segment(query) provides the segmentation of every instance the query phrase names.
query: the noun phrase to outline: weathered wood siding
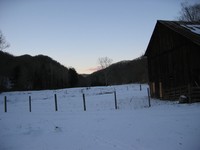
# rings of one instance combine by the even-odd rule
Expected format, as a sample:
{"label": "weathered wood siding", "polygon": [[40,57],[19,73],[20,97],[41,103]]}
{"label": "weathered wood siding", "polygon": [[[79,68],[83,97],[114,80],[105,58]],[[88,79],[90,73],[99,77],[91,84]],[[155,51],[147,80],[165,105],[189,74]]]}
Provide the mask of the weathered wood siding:
{"label": "weathered wood siding", "polygon": [[184,37],[178,33],[170,29],[162,24],[158,22],[156,25],[155,29],[151,38],[148,49],[152,50],[147,53],[148,59],[148,63],[149,79],[152,97],[163,98],[169,98],[168,92],[165,92],[176,88],[190,85],[191,86],[200,86],[200,47],[188,39]]}

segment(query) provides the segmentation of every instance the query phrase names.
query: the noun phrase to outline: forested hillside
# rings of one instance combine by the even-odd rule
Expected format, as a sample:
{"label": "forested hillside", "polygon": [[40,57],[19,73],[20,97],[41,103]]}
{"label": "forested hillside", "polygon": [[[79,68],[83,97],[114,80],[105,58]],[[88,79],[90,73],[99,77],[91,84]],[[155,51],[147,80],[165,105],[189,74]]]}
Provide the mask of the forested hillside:
{"label": "forested hillside", "polygon": [[85,77],[81,75],[77,74],[76,70],[72,68],[67,68],[62,65],[48,56],[40,55],[35,56],[25,55],[19,56],[17,57],[5,52],[0,51],[0,91],[17,90],[30,90],[53,89],[64,88],[86,86],[91,86],[112,85],[132,83],[137,83],[135,82],[143,83],[147,82],[147,63],[146,58],[142,57],[129,61],[123,61],[113,64],[107,68],[93,73]]}
{"label": "forested hillside", "polygon": [[136,59],[128,61],[123,61],[113,64],[107,68],[99,71],[95,72],[87,77],[88,81],[91,85],[106,85],[107,82],[107,85],[126,84],[129,83],[146,83],[148,80],[147,63],[147,59],[143,56]]}
{"label": "forested hillside", "polygon": [[[71,68],[69,69],[63,66],[59,63],[47,56],[40,55],[36,56],[33,57],[29,55],[25,55],[17,57],[14,56],[4,52],[0,51],[0,90],[30,90],[49,89],[53,89],[71,87],[75,86],[75,85],[79,81],[75,81],[72,79],[78,80],[78,76],[75,70]],[[71,82],[68,81],[71,80]]]}

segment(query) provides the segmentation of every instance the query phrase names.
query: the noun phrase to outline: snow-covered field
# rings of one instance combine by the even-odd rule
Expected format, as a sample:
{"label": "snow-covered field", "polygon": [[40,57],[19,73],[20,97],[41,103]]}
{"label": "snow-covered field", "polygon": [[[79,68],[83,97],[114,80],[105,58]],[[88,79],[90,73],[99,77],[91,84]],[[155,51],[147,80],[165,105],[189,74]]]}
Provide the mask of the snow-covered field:
{"label": "snow-covered field", "polygon": [[[177,104],[177,102],[151,100],[152,107],[148,107],[147,85],[142,85],[142,92],[138,84],[129,84],[129,85],[105,87],[84,88],[80,88],[56,90],[19,92],[0,93],[0,150],[88,150],[166,150],[200,150],[200,103],[188,104]],[[83,92],[85,95],[87,111],[83,111]],[[116,111],[113,91],[116,91],[118,108]],[[57,95],[58,111],[55,111],[54,93]],[[7,96],[7,113],[4,112],[4,96]],[[32,104],[32,112],[29,112],[29,96],[31,96]]]}

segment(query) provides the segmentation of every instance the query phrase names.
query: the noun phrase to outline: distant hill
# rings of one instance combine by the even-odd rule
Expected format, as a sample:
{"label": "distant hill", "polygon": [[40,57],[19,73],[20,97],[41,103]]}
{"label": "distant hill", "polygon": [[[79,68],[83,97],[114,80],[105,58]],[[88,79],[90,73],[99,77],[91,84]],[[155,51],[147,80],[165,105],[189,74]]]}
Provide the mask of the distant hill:
{"label": "distant hill", "polygon": [[[74,87],[87,86],[91,86],[112,85],[132,83],[138,82],[142,83],[147,82],[147,61],[145,57],[141,57],[133,60],[127,61],[123,61],[113,64],[107,68],[93,73],[89,75],[81,75],[77,74],[75,69],[71,68],[67,68],[62,65],[58,62],[47,56],[41,55],[34,56],[26,55],[18,56],[14,56],[8,53],[0,51],[0,91],[17,90],[34,90],[53,89]],[[107,85],[106,83],[105,76],[107,80]]]}
{"label": "distant hill", "polygon": [[12,55],[5,52],[0,51],[0,91],[11,90],[32,90],[49,89],[53,89],[71,87],[69,80],[70,75],[69,73],[69,69],[65,67],[56,61],[51,58],[47,56],[41,55],[35,56],[33,57],[29,55],[25,55],[19,56],[17,57]]}
{"label": "distant hill", "polygon": [[148,82],[147,63],[147,59],[144,57],[140,57],[138,58],[133,60],[127,61],[123,61],[113,64],[107,68],[93,73],[87,76],[87,79],[91,86],[100,85],[106,85],[105,78],[107,78],[107,84],[110,85],[122,84],[133,83],[144,83]]}

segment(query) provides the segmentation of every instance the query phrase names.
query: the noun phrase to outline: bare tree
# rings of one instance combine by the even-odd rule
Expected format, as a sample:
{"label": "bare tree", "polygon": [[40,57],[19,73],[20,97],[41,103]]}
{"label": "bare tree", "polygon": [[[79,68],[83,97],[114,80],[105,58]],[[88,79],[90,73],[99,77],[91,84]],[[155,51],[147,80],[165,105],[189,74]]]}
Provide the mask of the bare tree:
{"label": "bare tree", "polygon": [[110,66],[111,65],[113,60],[107,57],[100,57],[98,60],[98,62],[101,67],[101,69],[104,69]]}
{"label": "bare tree", "polygon": [[4,36],[3,35],[1,31],[0,32],[0,51],[2,51],[7,48],[9,47],[9,45],[6,41]]}
{"label": "bare tree", "polygon": [[113,60],[107,57],[100,57],[98,60],[98,62],[101,67],[101,69],[104,69],[104,72],[105,84],[108,85],[108,78],[109,72],[106,68],[110,66],[111,65]]}
{"label": "bare tree", "polygon": [[193,5],[189,5],[189,4],[185,2],[186,3],[181,3],[181,7],[180,16],[178,19],[181,21],[200,21],[200,3],[197,3]]}

